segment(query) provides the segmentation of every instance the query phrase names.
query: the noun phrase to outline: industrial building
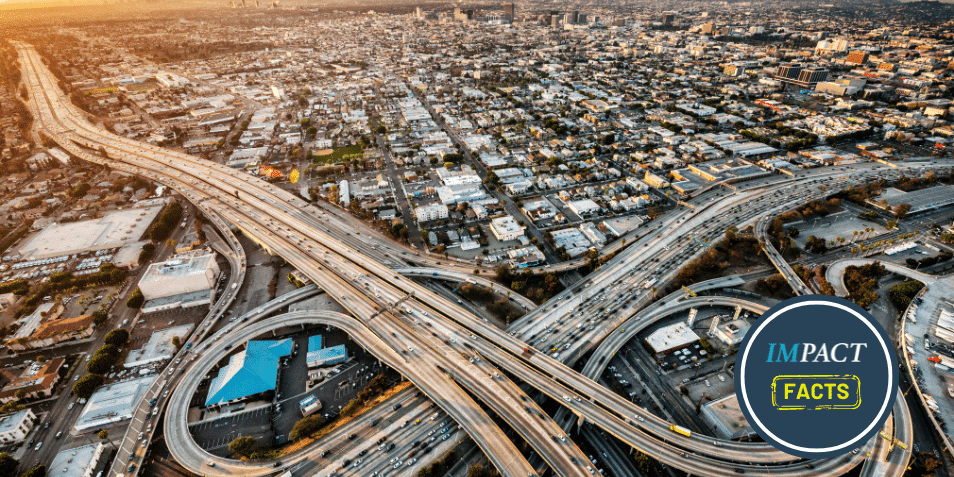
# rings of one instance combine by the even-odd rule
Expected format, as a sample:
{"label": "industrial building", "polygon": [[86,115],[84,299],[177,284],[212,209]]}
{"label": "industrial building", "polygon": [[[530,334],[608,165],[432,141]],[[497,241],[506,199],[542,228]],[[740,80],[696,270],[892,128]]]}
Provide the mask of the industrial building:
{"label": "industrial building", "polygon": [[116,211],[107,214],[101,218],[75,222],[49,225],[22,245],[18,250],[19,259],[36,260],[118,248],[139,241],[162,209],[163,204],[150,207]]}
{"label": "industrial building", "polygon": [[59,477],[93,477],[97,467],[106,447],[101,441],[96,443],[61,451],[56,455],[49,467],[48,475]]}
{"label": "industrial building", "polygon": [[213,379],[211,383],[205,405],[209,406],[247,398],[265,392],[275,390],[278,378],[279,360],[283,357],[292,354],[292,341],[289,337],[282,340],[265,340],[248,342],[245,349],[231,356],[227,365],[220,369],[218,376]]}
{"label": "industrial building", "polygon": [[307,363],[308,367],[311,368],[335,365],[347,360],[348,354],[345,345],[338,345],[333,347],[324,348],[313,353],[309,353]]}
{"label": "industrial building", "polygon": [[645,341],[655,353],[666,353],[684,348],[699,341],[699,336],[684,323],[680,322],[660,328],[650,334]]}
{"label": "industrial building", "polygon": [[175,256],[166,261],[150,265],[139,282],[139,288],[146,300],[142,312],[147,313],[180,307],[184,308],[212,303],[216,280],[221,273],[213,252],[207,250],[196,250]]}
{"label": "industrial building", "polygon": [[36,415],[28,408],[17,412],[0,416],[0,445],[6,446],[23,442],[34,426],[36,419]]}
{"label": "industrial building", "polygon": [[81,432],[109,425],[131,419],[136,404],[156,378],[156,374],[108,385],[97,390],[90,398],[79,417],[75,422],[73,427],[75,431]]}

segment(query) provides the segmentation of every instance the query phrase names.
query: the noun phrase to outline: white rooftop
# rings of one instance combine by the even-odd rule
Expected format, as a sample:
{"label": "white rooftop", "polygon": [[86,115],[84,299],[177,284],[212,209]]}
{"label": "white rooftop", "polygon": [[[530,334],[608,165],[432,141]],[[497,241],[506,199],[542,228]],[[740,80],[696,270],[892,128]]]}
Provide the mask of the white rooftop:
{"label": "white rooftop", "polygon": [[143,208],[115,211],[107,214],[102,218],[69,223],[53,224],[47,227],[23,245],[18,251],[21,257],[29,259],[40,259],[120,247],[139,240],[162,209],[162,205]]}
{"label": "white rooftop", "polygon": [[101,388],[92,395],[82,412],[74,424],[74,430],[81,431],[94,428],[129,419],[136,403],[156,378],[156,374],[113,384]]}
{"label": "white rooftop", "polygon": [[674,349],[680,348],[699,340],[699,336],[684,323],[680,322],[675,324],[663,327],[653,332],[646,338],[646,342],[652,347],[655,352],[665,352]]}
{"label": "white rooftop", "polygon": [[87,477],[91,475],[96,466],[105,446],[100,442],[62,451],[57,454],[48,468],[46,475],[52,477]]}
{"label": "white rooftop", "polygon": [[130,351],[124,363],[124,367],[129,368],[140,366],[154,362],[171,359],[176,350],[172,343],[172,338],[178,336],[184,343],[184,338],[192,328],[192,324],[184,325],[155,331],[147,342],[141,348]]}

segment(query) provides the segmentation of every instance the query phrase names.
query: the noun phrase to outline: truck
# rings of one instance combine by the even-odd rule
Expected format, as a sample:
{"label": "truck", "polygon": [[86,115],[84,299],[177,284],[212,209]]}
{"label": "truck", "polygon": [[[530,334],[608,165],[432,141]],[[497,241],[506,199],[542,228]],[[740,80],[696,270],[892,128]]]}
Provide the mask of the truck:
{"label": "truck", "polygon": [[233,283],[231,286],[231,289],[234,290],[236,289],[238,285],[237,283]]}
{"label": "truck", "polygon": [[691,431],[688,429],[684,427],[673,424],[669,428],[674,432],[683,435],[687,437],[691,437]]}
{"label": "truck", "polygon": [[300,408],[304,418],[322,409],[321,401],[316,398],[317,397],[313,394],[299,401]]}
{"label": "truck", "polygon": [[643,286],[644,289],[648,289],[652,287],[652,285],[656,283],[657,279],[655,278],[652,279],[647,281],[646,281]]}

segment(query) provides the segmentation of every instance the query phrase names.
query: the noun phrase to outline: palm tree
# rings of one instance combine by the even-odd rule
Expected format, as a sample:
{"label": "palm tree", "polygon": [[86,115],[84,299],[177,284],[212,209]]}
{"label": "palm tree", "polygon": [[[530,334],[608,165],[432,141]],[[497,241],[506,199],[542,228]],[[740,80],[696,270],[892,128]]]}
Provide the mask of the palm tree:
{"label": "palm tree", "polygon": [[852,237],[853,235],[851,242],[853,243],[858,235],[858,231],[852,231]]}

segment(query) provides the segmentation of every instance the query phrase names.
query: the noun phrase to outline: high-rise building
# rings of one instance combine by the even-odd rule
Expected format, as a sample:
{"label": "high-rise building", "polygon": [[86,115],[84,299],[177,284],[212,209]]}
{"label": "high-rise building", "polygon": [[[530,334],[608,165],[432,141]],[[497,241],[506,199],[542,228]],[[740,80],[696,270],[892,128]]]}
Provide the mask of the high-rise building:
{"label": "high-rise building", "polygon": [[806,85],[813,85],[827,80],[829,73],[828,69],[818,68],[805,68],[800,73],[798,79],[798,83],[803,83]]}
{"label": "high-rise building", "polygon": [[778,68],[776,74],[776,78],[781,79],[797,80],[803,68],[802,65],[794,63],[789,63],[785,64],[781,64]]}
{"label": "high-rise building", "polygon": [[665,26],[670,26],[674,24],[675,18],[675,14],[674,14],[670,12],[667,12],[662,15],[661,19],[661,23]]}
{"label": "high-rise building", "polygon": [[513,22],[515,19],[515,3],[509,3],[505,5],[505,16],[506,21]]}
{"label": "high-rise building", "polygon": [[422,8],[420,7],[416,7],[415,10],[415,17],[418,18],[422,18],[423,16]]}
{"label": "high-rise building", "polygon": [[579,20],[580,14],[578,10],[574,10],[571,15],[570,20],[572,24],[578,24]]}
{"label": "high-rise building", "polygon": [[858,64],[860,65],[866,63],[868,59],[868,53],[863,51],[853,51],[848,54],[846,61],[849,63]]}

